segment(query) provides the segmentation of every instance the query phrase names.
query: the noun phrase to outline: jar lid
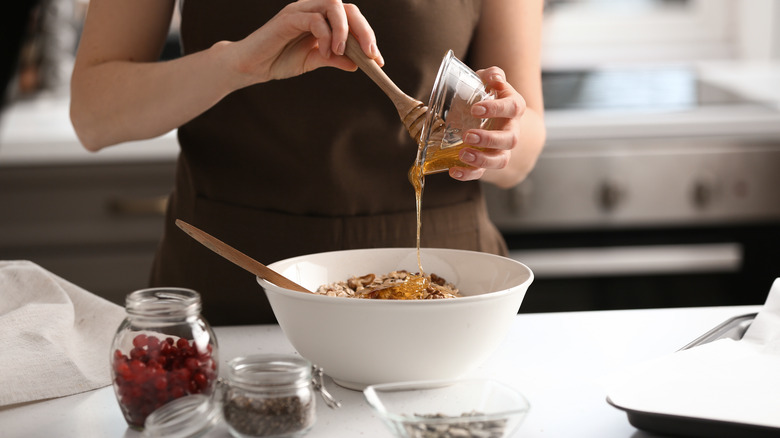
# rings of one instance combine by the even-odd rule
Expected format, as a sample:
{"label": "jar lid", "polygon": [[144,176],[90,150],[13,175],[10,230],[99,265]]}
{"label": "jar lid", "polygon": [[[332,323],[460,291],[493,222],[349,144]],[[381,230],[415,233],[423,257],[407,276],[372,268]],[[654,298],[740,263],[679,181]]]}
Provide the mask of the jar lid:
{"label": "jar lid", "polygon": [[222,419],[221,408],[211,398],[201,394],[195,394],[176,399],[164,405],[153,412],[146,418],[144,427],[143,438],[193,438],[202,436],[214,428]]}

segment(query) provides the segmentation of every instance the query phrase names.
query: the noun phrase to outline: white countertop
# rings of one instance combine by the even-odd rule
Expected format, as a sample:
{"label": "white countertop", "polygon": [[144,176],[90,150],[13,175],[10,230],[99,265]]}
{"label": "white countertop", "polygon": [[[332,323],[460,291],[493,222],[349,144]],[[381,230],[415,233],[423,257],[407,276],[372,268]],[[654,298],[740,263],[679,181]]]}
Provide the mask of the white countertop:
{"label": "white countertop", "polygon": [[[685,111],[547,110],[546,115],[549,148],[555,148],[556,142],[561,141],[595,138],[634,138],[708,136],[759,136],[776,138],[780,136],[780,63],[758,63],[713,62],[694,66],[700,79],[761,103],[742,105],[714,106]],[[70,123],[68,95],[58,95],[14,103],[0,114],[0,166],[104,163],[120,161],[173,161],[178,153],[178,145],[174,131],[158,138],[113,146],[97,153],[87,152],[80,144]]]}
{"label": "white countertop", "polygon": [[[732,317],[758,311],[760,306],[721,307],[530,314],[518,315],[507,338],[496,353],[469,377],[492,377],[515,387],[528,398],[533,407],[515,437],[581,437],[639,438],[655,436],[636,429],[629,424],[625,413],[607,404],[606,392],[611,376],[635,364],[676,351],[720,323]],[[40,437],[139,437],[141,433],[127,428],[111,386],[94,391],[10,408],[0,408],[0,430],[5,438]],[[343,408],[332,410],[318,402],[316,424],[307,437],[391,437],[390,433],[366,403],[361,392],[340,388],[328,379],[326,385]],[[221,327],[215,328],[220,346],[220,360],[223,364],[233,357],[256,353],[294,353],[278,326],[266,326]],[[225,428],[218,428],[207,436],[213,438],[228,438]]]}
{"label": "white countertop", "polygon": [[96,153],[89,152],[81,145],[71,124],[69,116],[69,96],[45,96],[38,99],[18,101],[0,113],[0,167],[32,165],[79,164],[91,164],[136,161],[174,161],[179,151],[178,142],[174,131],[158,138],[142,141],[129,142],[111,147]]}

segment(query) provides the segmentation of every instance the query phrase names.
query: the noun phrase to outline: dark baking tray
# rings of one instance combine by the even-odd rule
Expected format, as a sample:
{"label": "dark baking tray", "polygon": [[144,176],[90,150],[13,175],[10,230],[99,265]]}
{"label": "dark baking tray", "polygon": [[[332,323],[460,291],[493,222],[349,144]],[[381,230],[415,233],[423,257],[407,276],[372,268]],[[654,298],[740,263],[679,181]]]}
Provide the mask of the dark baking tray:
{"label": "dark baking tray", "polygon": [[[775,437],[780,436],[780,428],[761,426],[731,422],[662,414],[633,410],[617,405],[607,398],[607,402],[618,409],[626,412],[630,424],[638,429],[658,434],[683,437],[712,438],[728,438],[739,437],[752,438]],[[756,316],[756,312],[730,318],[681,348],[683,350],[708,343],[720,339],[741,339]]]}

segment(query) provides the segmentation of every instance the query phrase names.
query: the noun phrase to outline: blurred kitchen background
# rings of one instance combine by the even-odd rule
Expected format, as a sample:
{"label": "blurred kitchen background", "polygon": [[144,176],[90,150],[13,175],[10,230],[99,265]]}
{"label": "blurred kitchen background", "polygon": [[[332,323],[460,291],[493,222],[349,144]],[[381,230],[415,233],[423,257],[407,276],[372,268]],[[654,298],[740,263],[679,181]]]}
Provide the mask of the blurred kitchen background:
{"label": "blurred kitchen background", "polygon": [[[531,266],[536,276],[520,312],[749,304],[762,303],[774,278],[780,276],[780,0],[551,0],[546,3],[543,66],[548,142],[535,170],[525,182],[507,191],[485,186],[492,217],[507,238],[513,257]],[[0,119],[0,259],[29,259],[96,294],[121,304],[126,293],[144,287],[160,232],[165,198],[172,186],[177,146],[173,132],[159,139],[114,147],[95,155],[82,150],[68,120],[68,81],[81,22],[86,6],[85,0],[43,0],[28,28],[18,71],[9,87]],[[175,21],[164,57],[176,57],[178,49]]]}

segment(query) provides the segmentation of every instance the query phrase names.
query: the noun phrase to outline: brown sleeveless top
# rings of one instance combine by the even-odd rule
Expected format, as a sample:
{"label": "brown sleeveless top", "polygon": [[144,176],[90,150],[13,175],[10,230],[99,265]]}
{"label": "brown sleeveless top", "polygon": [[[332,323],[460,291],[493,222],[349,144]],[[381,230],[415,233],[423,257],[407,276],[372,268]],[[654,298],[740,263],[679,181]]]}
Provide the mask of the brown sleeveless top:
{"label": "brown sleeveless top", "polygon": [[[156,257],[151,285],[190,287],[202,293],[204,315],[213,325],[221,325],[275,322],[270,306],[253,276],[204,248],[172,224],[177,217],[196,226],[266,264],[297,255],[332,250],[371,247],[415,247],[416,230],[414,192],[406,174],[416,155],[416,145],[406,132],[391,101],[364,73],[322,68],[299,77],[250,86],[230,94],[212,108],[179,129],[180,154],[175,189],[170,200],[164,236]],[[451,48],[459,58],[467,60],[470,41],[479,16],[480,0],[376,0],[354,2],[372,25],[385,61],[384,71],[409,95],[426,102],[444,52]],[[505,243],[488,218],[478,182],[458,182],[443,174],[427,177],[423,200],[422,246],[459,248],[505,254]],[[184,54],[205,50],[219,40],[240,40],[274,16],[289,2],[272,0],[182,0],[181,35]]]}

